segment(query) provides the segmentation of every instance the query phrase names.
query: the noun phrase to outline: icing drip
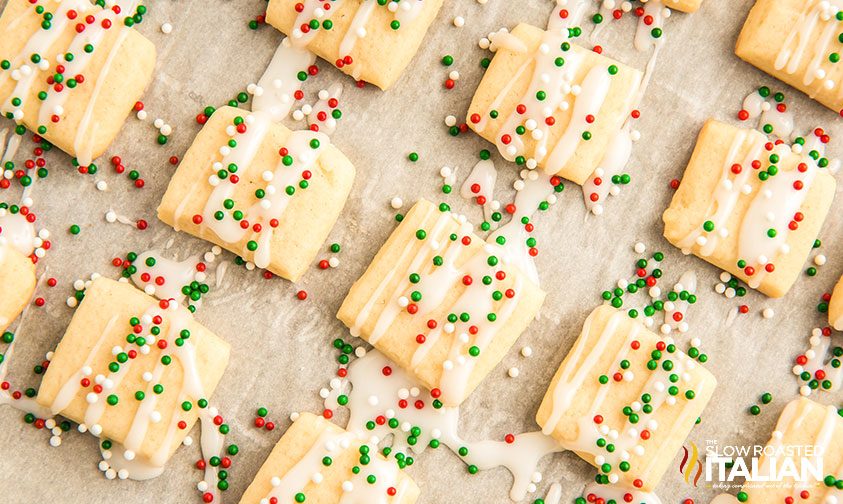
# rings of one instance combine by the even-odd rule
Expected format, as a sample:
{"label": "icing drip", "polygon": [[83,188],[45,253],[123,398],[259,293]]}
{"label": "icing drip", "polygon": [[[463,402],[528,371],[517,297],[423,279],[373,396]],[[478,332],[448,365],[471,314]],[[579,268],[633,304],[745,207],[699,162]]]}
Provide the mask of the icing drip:
{"label": "icing drip", "polygon": [[298,73],[306,70],[315,63],[316,56],[307,50],[291,44],[290,39],[286,37],[281,43],[259,81],[252,103],[252,109],[256,112],[262,111],[267,113],[273,122],[280,122],[287,117],[295,101],[295,92],[301,89],[302,82],[298,78]]}
{"label": "icing drip", "polygon": [[12,213],[5,209],[0,208],[0,246],[11,246],[19,252],[27,256],[31,255],[34,251],[36,247],[36,234],[34,226],[25,216],[20,213]]}
{"label": "icing drip", "polygon": [[[690,305],[686,296],[684,300],[680,297],[675,301],[669,301],[665,302],[665,322],[661,328],[662,334],[668,334],[674,331],[685,333],[688,329],[688,324],[686,318],[686,312]],[[678,282],[674,287],[674,292],[678,294],[684,291],[689,295],[695,294],[697,287],[697,278],[694,271],[686,271],[680,278]]]}
{"label": "icing drip", "polygon": [[316,126],[319,132],[329,135],[333,134],[337,126],[337,118],[333,117],[333,112],[337,110],[338,100],[341,96],[343,92],[343,85],[338,82],[333,84],[326,90],[319,91],[319,101],[312,107],[312,111],[307,117],[307,124],[312,127]]}
{"label": "icing drip", "polygon": [[[819,386],[815,389],[819,391],[833,392],[840,390],[843,379],[843,368],[840,364],[841,359],[839,355],[840,347],[832,347],[832,333],[828,328],[824,329],[816,328],[812,331],[809,341],[809,347],[798,359],[793,368],[793,374],[801,378],[804,372],[809,374],[808,380],[803,379],[800,381],[816,381]],[[800,393],[804,396],[808,396],[815,392],[813,388],[806,383],[800,389]],[[839,323],[835,321],[835,329]]]}
{"label": "icing drip", "polygon": [[[760,91],[752,93],[745,98],[741,109],[746,112],[747,119],[757,119],[759,124],[758,129],[767,132],[771,135],[784,139],[788,139],[794,130],[794,116],[784,103],[771,104],[767,98],[761,95]],[[769,88],[763,88],[767,93]]]}
{"label": "icing drip", "polygon": [[[662,30],[664,21],[669,16],[671,12],[669,8],[664,7],[662,0],[649,0],[644,2],[644,15],[640,17],[634,40],[634,45],[637,50],[642,51],[657,47],[663,43],[664,37],[653,37],[652,34],[655,29]],[[649,19],[652,20],[649,24],[645,21]]]}
{"label": "icing drip", "polygon": [[477,203],[482,205],[485,220],[490,221],[493,209],[492,205],[494,200],[494,188],[497,178],[497,172],[494,164],[491,159],[481,159],[474,167],[469,175],[463,183],[460,190],[460,194],[463,198],[468,199],[476,198]]}
{"label": "icing drip", "polygon": [[527,48],[523,41],[509,32],[508,28],[502,28],[499,30],[488,35],[489,44],[489,51],[495,52],[500,49],[505,49],[517,53],[523,53],[527,52]]}
{"label": "icing drip", "polygon": [[617,195],[620,191],[620,187],[615,181],[616,177],[620,177],[630,158],[632,151],[632,137],[629,125],[626,125],[614,135],[607,147],[606,153],[595,171],[583,185],[582,190],[586,208],[595,215],[602,215],[604,208],[603,203],[610,195]]}
{"label": "icing drip", "polygon": [[[269,266],[271,259],[271,246],[274,230],[296,190],[306,190],[299,178],[307,179],[321,152],[330,142],[326,135],[308,130],[291,132],[281,150],[282,154],[274,170],[263,171],[262,179],[266,184],[263,197],[246,209],[237,208],[233,198],[239,177],[250,169],[256,155],[271,125],[271,116],[263,111],[247,115],[242,125],[243,133],[233,126],[228,127],[228,133],[236,143],[235,147],[221,146],[222,161],[213,164],[214,173],[209,180],[214,189],[205,206],[202,217],[203,226],[209,229],[225,242],[237,243],[249,236],[255,236],[246,245],[243,255],[253,250],[255,266],[262,268]],[[222,169],[229,169],[233,175],[235,171],[239,174],[221,179],[216,173]],[[237,212],[242,212],[242,218],[236,218]]]}
{"label": "icing drip", "polygon": [[[427,392],[421,392],[420,385],[402,370],[377,351],[371,351],[350,365],[347,378],[337,379],[335,394],[326,400],[326,407],[336,406],[336,396],[348,388],[350,415],[347,430],[359,432],[382,439],[393,434],[393,450],[406,447],[388,424],[376,420],[374,429],[369,429],[366,424],[377,418],[394,418],[398,420],[402,430],[411,426],[418,427],[420,431],[415,443],[410,448],[416,453],[421,453],[433,442],[440,443],[459,455],[465,463],[483,469],[504,466],[513,474],[514,482],[510,495],[513,500],[523,500],[530,487],[539,462],[547,454],[563,450],[552,438],[535,431],[513,436],[512,442],[488,440],[473,442],[463,440],[458,433],[459,409],[444,407],[437,409],[431,406],[434,398]],[[418,407],[401,409],[395,408],[395,404],[401,397],[412,398]],[[388,376],[383,372],[387,367],[390,371]],[[395,416],[397,410],[401,418]]]}
{"label": "icing drip", "polygon": [[182,288],[189,285],[194,281],[204,281],[206,275],[196,268],[200,263],[199,256],[190,257],[180,262],[168,259],[162,258],[160,252],[152,250],[139,254],[133,262],[137,266],[137,270],[131,277],[132,281],[147,294],[163,299],[174,299],[178,302],[182,302],[185,297]]}
{"label": "icing drip", "polygon": [[797,21],[792,26],[776,58],[774,65],[775,69],[792,75],[807,62],[802,82],[807,87],[818,81],[818,90],[839,88],[839,83],[828,77],[832,70],[833,63],[828,63],[828,57],[831,52],[830,46],[837,37],[841,26],[835,16],[843,9],[840,0],[805,1],[804,7]]}

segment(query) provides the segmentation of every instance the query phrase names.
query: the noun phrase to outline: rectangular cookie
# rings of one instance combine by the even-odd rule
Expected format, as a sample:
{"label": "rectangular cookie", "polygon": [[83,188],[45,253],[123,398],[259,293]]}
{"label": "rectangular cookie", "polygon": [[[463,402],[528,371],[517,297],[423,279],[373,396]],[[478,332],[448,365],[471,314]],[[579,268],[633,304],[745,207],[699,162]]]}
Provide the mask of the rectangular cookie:
{"label": "rectangular cookie", "polygon": [[128,460],[142,460],[152,467],[161,468],[181,444],[214,391],[228,362],[230,346],[196,321],[187,309],[177,304],[156,300],[127,283],[99,277],[88,288],[52,358],[42,381],[37,398],[38,403],[52,411],[87,427],[94,435],[122,446],[122,455]]}
{"label": "rectangular cookie", "polygon": [[6,330],[9,326],[21,313],[31,299],[36,286],[35,266],[31,258],[24,255],[9,244],[5,243],[0,233],[0,292],[4,293],[0,300],[0,333]]}
{"label": "rectangular cookie", "polygon": [[472,225],[462,218],[423,199],[416,203],[377,254],[362,277],[355,282],[339,311],[338,318],[350,328],[353,335],[362,337],[431,390],[439,389],[441,402],[449,406],[458,406],[499,362],[536,315],[546,294],[516,267],[508,263],[500,247],[485,242],[472,233]]}
{"label": "rectangular cookie", "polygon": [[[85,0],[43,0],[34,4],[26,0],[9,0],[0,19],[0,102],[0,113],[22,124],[77,159],[81,166],[87,166],[105,151],[117,135],[128,115],[151,80],[156,58],[156,50],[151,42],[125,23],[123,19],[135,13],[103,9]],[[52,14],[52,19],[46,20],[36,12],[39,7]],[[54,79],[61,74],[61,83]]]}
{"label": "rectangular cookie", "polygon": [[839,18],[840,4],[823,0],[757,0],[750,12],[737,41],[736,53],[740,58],[767,73],[804,92],[835,112],[843,113],[843,64],[836,62],[843,47],[839,38],[843,25]]}
{"label": "rectangular cookie", "polygon": [[[414,481],[401,470],[394,459],[388,460],[378,453],[378,446],[367,439],[346,431],[325,419],[309,413],[302,413],[275,446],[239,502],[243,504],[266,504],[276,497],[278,504],[300,502],[322,504],[337,504],[341,502],[354,502],[372,504],[413,504],[421,493]],[[360,461],[365,450],[368,460],[367,464]],[[352,472],[353,466],[362,469],[356,474]],[[367,481],[370,476],[374,476],[374,484]]]}
{"label": "rectangular cookie", "polygon": [[582,185],[595,170],[608,152],[612,140],[621,129],[636,103],[642,77],[642,72],[569,42],[567,35],[561,35],[522,23],[515,27],[507,40],[497,51],[473,97],[468,114],[468,126],[487,140],[495,143],[504,158],[530,167],[534,163],[550,174],[555,174]]}
{"label": "rectangular cookie", "polygon": [[760,132],[710,120],[704,125],[681,183],[663,217],[665,225],[664,236],[685,253],[692,253],[712,264],[735,275],[768,296],[781,297],[788,291],[799,275],[828,212],[835,193],[836,183],[833,176],[805,153],[797,154],[788,144],[774,145]]}
{"label": "rectangular cookie", "polygon": [[[775,459],[777,476],[774,481],[755,481],[743,487],[749,504],[784,503],[790,497],[794,503],[815,504],[827,504],[843,500],[843,449],[843,419],[834,406],[825,406],[802,397],[788,403],[778,421],[772,436],[758,462],[758,475],[771,475],[771,466]],[[786,474],[788,459],[795,467],[795,472],[802,474],[804,469],[809,481],[797,481],[790,475]],[[811,470],[822,470],[817,479]],[[789,446],[792,450],[792,456],[787,456],[786,450]],[[751,461],[745,460],[747,466]],[[809,446],[812,452],[806,451]]]}
{"label": "rectangular cookie", "polygon": [[595,309],[587,318],[580,335],[553,378],[535,418],[545,434],[549,435],[599,469],[601,475],[649,492],[656,487],[711,397],[716,385],[715,377],[694,359],[668,345],[671,341],[661,338],[624,313],[606,304]]}
{"label": "rectangular cookie", "polygon": [[175,228],[214,243],[284,278],[297,281],[307,269],[337,220],[352,187],[355,171],[351,163],[330,141],[326,135],[305,130],[292,132],[282,125],[272,123],[267,113],[242,111],[231,107],[224,107],[215,111],[196,138],[172,178],[158,210],[158,218]]}
{"label": "rectangular cookie", "polygon": [[392,86],[412,60],[443,3],[443,0],[407,0],[383,4],[378,0],[270,0],[266,11],[266,22],[289,36],[294,46],[305,47],[355,79],[366,81],[384,90]]}

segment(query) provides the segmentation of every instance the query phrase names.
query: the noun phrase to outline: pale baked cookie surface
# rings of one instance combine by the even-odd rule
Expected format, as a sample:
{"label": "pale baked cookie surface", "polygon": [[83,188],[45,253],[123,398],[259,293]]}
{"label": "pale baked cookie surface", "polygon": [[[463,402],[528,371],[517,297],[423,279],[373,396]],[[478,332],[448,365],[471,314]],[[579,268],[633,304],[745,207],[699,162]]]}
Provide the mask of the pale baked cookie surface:
{"label": "pale baked cookie surface", "polygon": [[[239,502],[243,504],[269,504],[274,497],[279,504],[298,502],[325,504],[337,504],[341,502],[355,502],[377,504],[413,504],[420,494],[418,486],[399,467],[394,459],[386,460],[378,451],[378,445],[370,443],[369,439],[344,430],[324,418],[308,413],[302,413],[275,446]],[[353,472],[355,467],[359,468],[358,473]]]}
{"label": "pale baked cookie surface", "polygon": [[646,491],[656,487],[710,399],[716,385],[715,377],[696,360],[677,350],[668,339],[662,339],[623,312],[606,305],[594,309],[585,321],[582,332],[553,378],[535,419],[543,431],[599,469],[601,475]]}
{"label": "pale baked cookie surface", "polygon": [[10,245],[2,244],[0,248],[0,291],[4,292],[0,300],[0,332],[5,331],[9,326],[21,313],[31,298],[36,286],[35,266],[31,259],[18,251]]}
{"label": "pale baked cookie surface", "polygon": [[[843,488],[837,485],[838,480],[843,480],[843,420],[836,407],[823,405],[803,397],[789,402],[782,413],[758,463],[758,475],[769,475],[774,469],[776,476],[773,481],[754,481],[743,486],[749,504],[789,502],[812,504],[823,504],[839,502],[843,499]],[[807,476],[806,481],[797,481],[788,471]],[[811,471],[823,470],[817,476]]]}
{"label": "pale baked cookie surface", "polygon": [[384,90],[392,86],[412,60],[443,3],[443,0],[406,0],[402,2],[389,2],[386,6],[375,0],[270,0],[265,18],[268,23],[289,36],[293,45],[306,47],[320,57],[337,66],[340,70],[356,79],[368,82]]}
{"label": "pale baked cookie surface", "polygon": [[[26,0],[9,0],[0,19],[0,102],[0,112],[29,128],[78,160],[80,165],[87,166],[105,151],[117,135],[131,110],[152,78],[156,57],[155,46],[134,29],[125,25],[123,18],[131,13],[117,13],[111,9],[102,9],[85,0],[41,1],[35,5]],[[49,22],[36,12],[38,6],[53,15]],[[55,75],[62,75],[62,82],[54,82]]]}
{"label": "pale baked cookie surface", "polygon": [[670,242],[687,253],[693,253],[712,264],[735,275],[768,296],[781,297],[789,290],[799,275],[829,210],[836,188],[835,178],[810,157],[810,146],[797,153],[788,145],[774,145],[760,131],[739,128],[710,119],[703,127],[681,183],[663,217],[665,225],[664,235]]}
{"label": "pale baked cookie surface", "polygon": [[456,215],[425,200],[416,203],[377,254],[362,277],[355,282],[337,315],[351,330],[352,334],[362,337],[432,390],[438,390],[445,405],[458,406],[497,364],[537,314],[545,296],[544,292],[517,268],[506,263],[497,246],[488,244],[472,232],[472,225]]}
{"label": "pale baked cookie surface", "polygon": [[530,165],[534,162],[546,172],[582,185],[604,159],[614,138],[621,130],[637,99],[642,77],[641,72],[570,42],[567,35],[561,35],[525,24],[518,24],[499,47],[474,95],[468,114],[468,126],[487,140],[496,144],[503,157],[520,165]]}
{"label": "pale baked cookie surface", "polygon": [[123,446],[113,446],[112,451],[144,463],[150,467],[161,468],[180,445],[196,421],[220,380],[229,358],[230,346],[196,321],[184,307],[152,298],[129,284],[100,277],[88,288],[52,358],[39,389],[37,401],[46,408],[86,427],[92,434]]}
{"label": "pale baked cookie surface", "polygon": [[176,229],[212,242],[282,277],[295,281],[300,278],[316,255],[340,214],[351,189],[355,172],[351,163],[330,141],[326,135],[307,130],[292,132],[282,125],[273,124],[266,113],[242,111],[229,106],[215,111],[183,158],[158,209],[159,218]]}
{"label": "pale baked cookie surface", "polygon": [[828,323],[838,331],[843,330],[843,277],[841,277],[836,284],[833,290],[831,298],[828,307]]}
{"label": "pale baked cookie surface", "polygon": [[838,38],[843,29],[843,22],[839,19],[840,3],[823,0],[757,0],[744,25],[736,46],[736,54],[742,59],[769,74],[804,92],[824,105],[837,112],[843,111],[843,67],[835,61],[843,46]]}

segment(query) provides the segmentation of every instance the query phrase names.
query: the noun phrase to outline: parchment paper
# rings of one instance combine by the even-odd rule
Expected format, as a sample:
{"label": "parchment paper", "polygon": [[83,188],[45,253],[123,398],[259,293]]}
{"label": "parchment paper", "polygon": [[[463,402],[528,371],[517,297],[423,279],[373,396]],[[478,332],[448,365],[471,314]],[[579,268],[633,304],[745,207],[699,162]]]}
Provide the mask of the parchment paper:
{"label": "parchment paper", "polygon": [[[689,439],[702,447],[709,438],[724,444],[764,444],[785,402],[797,395],[797,383],[790,371],[794,358],[805,349],[811,328],[826,322],[814,307],[843,271],[843,220],[835,206],[823,230],[821,252],[830,259],[815,278],[803,276],[784,300],[771,301],[754,292],[732,302],[712,291],[719,271],[695,257],[685,257],[662,239],[661,213],[670,201],[669,179],[681,177],[702,123],[710,116],[734,122],[743,97],[762,84],[784,91],[802,129],[823,124],[838,142],[843,129],[837,115],[736,58],[732,48],[752,0],[707,0],[693,16],[675,12],[666,25],[667,42],[641,110],[641,141],[636,144],[629,168],[633,181],[599,218],[586,215],[579,187],[568,182],[558,204],[537,218],[541,281],[548,294],[541,316],[465,404],[460,431],[467,439],[495,438],[536,428],[533,418],[550,379],[604,290],[632,273],[636,240],[666,253],[664,289],[670,287],[687,268],[699,275],[699,302],[689,312],[691,335],[701,337],[720,387]],[[314,266],[298,286],[231,264],[220,288],[212,290],[196,318],[233,345],[231,362],[213,400],[232,427],[231,440],[242,448],[231,469],[225,502],[236,502],[288,424],[290,411],[322,411],[318,392],[336,370],[331,340],[349,333],[334,316],[351,283],[360,275],[395,225],[389,199],[402,196],[406,211],[418,196],[441,201],[439,169],[444,165],[460,168],[460,183],[475,162],[480,148],[495,148],[470,132],[452,139],[443,121],[448,114],[463,116],[481,75],[480,58],[492,55],[478,48],[477,41],[488,32],[524,21],[543,27],[554,3],[547,0],[491,0],[484,6],[471,0],[447,1],[411,66],[394,88],[384,94],[371,86],[360,89],[325,62],[304,87],[310,96],[340,79],[344,83],[343,118],[333,140],[357,166],[357,177],[352,195],[328,242],[343,244],[339,268],[323,271]],[[254,32],[245,25],[265,8],[264,1],[154,1],[140,31],[155,42],[159,55],[155,80],[143,99],[150,116],[145,123],[131,117],[94,177],[78,175],[62,152],[49,153],[50,176],[33,189],[38,223],[52,230],[54,246],[38,269],[60,280],[59,286],[40,290],[48,305],[29,310],[9,376],[15,386],[38,386],[31,368],[56,346],[73,312],[64,305],[73,281],[96,272],[117,278],[111,258],[173,243],[167,254],[180,259],[208,249],[208,244],[169,228],[156,220],[154,211],[174,170],[166,159],[185,152],[199,128],[193,119],[205,104],[221,105],[260,77],[282,35],[267,25]],[[200,457],[197,445],[179,448],[163,476],[148,482],[107,481],[97,469],[97,439],[70,431],[59,448],[50,448],[47,434],[23,423],[19,411],[0,407],[0,501],[17,503],[30,502],[95,503],[200,502],[195,486],[201,475],[191,466]],[[459,458],[443,449],[421,455],[409,472],[423,489],[421,503],[506,502],[511,478],[504,468],[470,476]],[[572,453],[545,458],[537,498],[556,480],[564,486],[564,502],[570,502],[593,477],[593,468]],[[599,37],[606,54],[643,69],[647,57],[631,47],[636,19],[631,15],[607,28]],[[667,504],[689,497],[705,503],[717,492],[686,485],[678,471],[679,457],[656,491]],[[140,191],[110,168],[108,157],[118,153],[128,168],[141,170],[147,186]],[[494,154],[499,171],[497,198],[508,202],[517,168]],[[143,232],[103,219],[109,209],[151,223]],[[265,405],[280,427],[271,433],[251,426],[257,407]],[[159,116],[175,128],[167,146],[158,146],[152,120]],[[480,209],[461,200],[455,191],[446,201],[479,222]],[[757,418],[745,412],[767,390],[775,399]],[[751,311],[727,328],[725,317],[738,303],[748,303]],[[455,90],[441,86],[452,68],[461,72]],[[840,405],[840,392],[815,396],[818,401]],[[444,54],[453,54],[456,63],[448,70],[439,63]],[[17,203],[20,190],[8,190],[0,198]],[[773,320],[760,317],[764,306],[776,310]],[[298,288],[310,293],[306,303],[294,298]],[[535,350],[529,360],[518,353],[527,344]],[[518,379],[505,376],[511,365],[521,369]],[[467,19],[462,29],[451,24],[457,14]],[[96,191],[95,180],[107,180],[108,191]],[[74,222],[83,229],[77,237],[66,231]],[[405,155],[418,151],[421,161],[410,164]],[[159,30],[165,21],[175,27],[169,36]]]}

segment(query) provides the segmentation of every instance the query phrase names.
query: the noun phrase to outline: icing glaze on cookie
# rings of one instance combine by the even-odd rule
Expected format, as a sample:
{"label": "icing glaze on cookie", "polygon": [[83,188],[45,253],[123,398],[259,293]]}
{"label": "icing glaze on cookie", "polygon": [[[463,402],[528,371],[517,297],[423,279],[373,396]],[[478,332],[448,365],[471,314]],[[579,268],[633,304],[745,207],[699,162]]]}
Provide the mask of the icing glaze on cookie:
{"label": "icing glaze on cookie", "polygon": [[254,253],[253,263],[260,268],[266,268],[270,264],[273,232],[295,192],[307,189],[312,170],[322,151],[331,143],[326,135],[308,130],[291,132],[279,152],[279,159],[274,170],[265,170],[260,177],[266,185],[255,192],[259,200],[247,208],[238,207],[233,198],[236,186],[243,174],[248,172],[272,124],[271,116],[264,112],[255,112],[243,118],[238,116],[226,130],[231,139],[228,143],[220,148],[221,161],[214,162],[209,182],[214,188],[204,208],[202,215],[194,220],[229,244],[237,243],[249,236],[254,237],[246,243],[243,255]]}
{"label": "icing glaze on cookie", "polygon": [[[590,314],[585,323],[581,335],[568,355],[555,384],[548,392],[551,403],[551,411],[541,430],[550,436],[568,412],[587,379],[592,379],[595,373],[601,373],[600,386],[585,413],[577,414],[577,438],[562,442],[566,449],[590,455],[592,463],[601,470],[601,477],[608,483],[616,483],[621,479],[618,471],[643,470],[630,465],[630,456],[642,457],[650,446],[647,442],[660,427],[654,416],[662,406],[674,406],[680,400],[692,400],[696,395],[690,371],[697,367],[696,361],[683,353],[667,348],[673,346],[672,339],[660,340],[652,346],[642,344],[640,335],[645,329],[639,323],[633,323],[619,348],[610,348],[609,344],[628,315],[620,311],[614,311],[609,317],[601,333],[593,339],[595,311]],[[612,375],[615,382],[641,382],[641,401],[635,401],[625,412],[626,419],[623,425],[608,425],[603,416],[606,412],[604,403],[611,391]],[[623,366],[632,356],[632,352],[656,352],[659,360],[666,349],[668,358],[662,364],[652,359],[653,366],[648,365],[646,372],[638,374]],[[598,369],[602,356],[614,353],[609,369]],[[684,407],[679,414],[681,419],[678,423],[685,424],[692,421]]]}
{"label": "icing glaze on cookie", "polygon": [[337,502],[341,504],[385,504],[389,502],[400,502],[410,485],[409,479],[399,479],[399,468],[394,460],[385,460],[376,454],[379,447],[361,432],[336,432],[329,428],[323,431],[304,456],[282,476],[273,478],[272,483],[273,489],[261,500],[261,504],[268,504],[273,498],[280,502],[302,502],[301,496],[306,499],[305,486],[312,482],[320,483],[324,477],[322,471],[327,470],[332,465],[330,460],[345,451],[354,450],[359,452],[366,461],[360,463],[360,471],[356,474],[350,474],[348,479],[342,483],[342,496]]}
{"label": "icing glaze on cookie", "polygon": [[[743,129],[737,131],[728,152],[703,223],[678,242],[678,246],[687,254],[695,247],[702,258],[711,255],[721,241],[736,233],[738,245],[738,265],[749,278],[749,285],[756,289],[766,275],[774,271],[776,257],[790,252],[786,240],[791,229],[796,229],[804,217],[800,211],[819,168],[817,160],[803,151],[816,152],[818,159],[824,150],[823,144],[809,139],[805,146],[797,144],[793,147],[780,143],[769,142],[762,133]],[[741,196],[753,196],[737,230],[726,227]],[[777,165],[783,157],[792,155],[794,148],[803,157],[795,170],[779,171]],[[757,191],[750,182],[755,177],[763,181]]]}
{"label": "icing glaze on cookie", "polygon": [[[345,4],[345,0],[305,0],[298,4],[296,10],[298,14],[294,23],[292,33],[293,45],[301,47],[307,46],[322,30],[331,30],[333,25],[331,19],[335,13]],[[348,29],[341,40],[339,48],[340,60],[350,55],[359,39],[364,38],[367,34],[367,25],[375,9],[382,6],[375,0],[363,0],[355,11]],[[386,3],[386,7],[393,15],[392,29],[400,29],[401,25],[409,23],[418,17],[424,6],[423,0],[411,0],[402,2],[392,1]]]}
{"label": "icing glaze on cookie", "polygon": [[838,83],[828,77],[830,69],[829,57],[833,50],[829,48],[839,35],[841,24],[837,17],[843,8],[843,4],[838,0],[809,0],[804,3],[804,8],[788,33],[774,63],[774,69],[793,75],[807,60],[807,64],[802,82],[807,87],[817,82],[826,89],[842,88]]}
{"label": "icing glaze on cookie", "polygon": [[[429,351],[444,335],[452,339],[446,358],[442,364],[442,373],[439,381],[444,401],[451,403],[461,402],[477,358],[492,341],[518,305],[523,285],[523,277],[515,273],[514,282],[510,287],[499,287],[509,274],[505,270],[506,263],[505,238],[487,243],[471,252],[471,256],[456,263],[473,239],[472,226],[464,216],[458,216],[429,205],[413,240],[409,240],[396,263],[411,261],[406,272],[400,272],[392,269],[381,281],[358,314],[351,330],[352,334],[359,335],[363,325],[370,319],[375,304],[396,274],[404,278],[387,298],[387,302],[374,322],[374,326],[367,338],[374,346],[385,335],[400,313],[404,311],[422,319],[439,307],[458,281],[466,288],[448,309],[449,313],[462,315],[444,323],[431,320],[428,324],[429,331],[416,340],[418,345],[411,358],[411,366],[414,370],[425,362]],[[459,233],[450,233],[447,226],[456,220],[460,225]]]}
{"label": "icing glaze on cookie", "polygon": [[[19,123],[23,120],[23,111],[32,88],[41,74],[51,69],[51,63],[40,55],[46,53],[71,24],[77,24],[76,32],[66,50],[59,53],[56,63],[57,74],[71,76],[67,82],[57,81],[47,88],[39,106],[37,122],[41,134],[53,123],[60,121],[64,114],[64,105],[69,95],[77,84],[82,85],[86,78],[93,80],[86,85],[94,87],[91,96],[86,104],[73,143],[78,162],[82,166],[87,166],[92,162],[93,138],[91,132],[96,130],[97,125],[93,118],[94,109],[108,73],[131,28],[123,22],[123,18],[136,10],[141,0],[124,0],[115,2],[111,7],[87,14],[83,24],[76,20],[79,14],[91,9],[91,5],[83,0],[63,0],[59,4],[49,25],[44,26],[33,34],[19,54],[10,61],[9,72],[0,72],[0,79],[5,79],[7,75],[17,82],[10,95],[4,99],[1,110]],[[99,57],[97,50],[110,30],[116,30],[120,32],[112,45],[98,76],[85,76],[85,70],[94,57]]]}
{"label": "icing glaze on cookie", "polygon": [[269,114],[273,122],[280,122],[287,117],[295,101],[296,91],[300,90],[303,82],[298,76],[300,72],[304,72],[315,62],[316,56],[311,52],[303,48],[291,44],[289,38],[285,38],[279,46],[269,64],[257,84],[260,91],[255,93],[252,103],[252,111],[257,112],[263,111]]}

